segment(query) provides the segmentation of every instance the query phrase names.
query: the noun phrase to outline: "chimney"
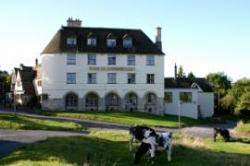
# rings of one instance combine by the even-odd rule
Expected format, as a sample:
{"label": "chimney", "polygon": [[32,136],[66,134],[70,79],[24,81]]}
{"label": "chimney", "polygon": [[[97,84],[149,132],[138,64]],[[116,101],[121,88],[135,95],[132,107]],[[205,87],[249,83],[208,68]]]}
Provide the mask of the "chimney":
{"label": "chimney", "polygon": [[177,66],[175,62],[174,71],[174,80],[176,80],[177,76]]}
{"label": "chimney", "polygon": [[35,67],[39,66],[38,65],[38,59],[36,57],[35,62]]}
{"label": "chimney", "polygon": [[81,27],[81,25],[82,21],[79,19],[74,19],[70,17],[69,17],[67,21],[67,26],[70,27]]}
{"label": "chimney", "polygon": [[157,27],[156,29],[157,29],[156,39],[155,43],[157,47],[161,50],[162,50],[162,46],[161,37],[161,27]]}

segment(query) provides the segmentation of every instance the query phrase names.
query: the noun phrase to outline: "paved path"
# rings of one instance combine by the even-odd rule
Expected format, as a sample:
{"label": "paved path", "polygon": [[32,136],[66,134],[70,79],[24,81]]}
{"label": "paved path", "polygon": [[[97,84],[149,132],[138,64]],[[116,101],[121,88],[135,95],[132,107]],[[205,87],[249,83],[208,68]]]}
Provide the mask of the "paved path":
{"label": "paved path", "polygon": [[190,127],[186,127],[182,129],[181,128],[181,132],[187,135],[198,138],[213,138],[213,128],[217,127],[218,128],[224,128],[229,129],[230,133],[230,134],[232,137],[236,137],[236,136],[233,131],[233,129],[236,125],[236,122],[234,121],[226,121],[226,123],[222,124],[213,124],[197,126]]}
{"label": "paved path", "polygon": [[78,136],[83,136],[87,134],[83,132],[72,132],[52,131],[41,131],[35,130],[37,131],[31,130],[16,130],[4,129],[0,129],[0,158],[1,158],[11,152],[17,148],[25,145],[26,144],[33,143],[39,141],[45,140],[50,137],[59,137]]}

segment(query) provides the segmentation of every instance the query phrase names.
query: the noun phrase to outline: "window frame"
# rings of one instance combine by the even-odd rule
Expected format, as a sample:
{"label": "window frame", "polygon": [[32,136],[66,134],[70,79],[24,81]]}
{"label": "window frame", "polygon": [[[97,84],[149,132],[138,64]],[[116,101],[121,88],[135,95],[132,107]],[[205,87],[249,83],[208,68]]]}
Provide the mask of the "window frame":
{"label": "window frame", "polygon": [[86,44],[87,42],[87,46],[89,46],[92,47],[90,46],[95,47],[97,45],[97,41],[96,37],[88,37],[87,40]]}
{"label": "window frame", "polygon": [[126,49],[131,48],[133,47],[133,43],[132,38],[124,38],[123,41],[123,48],[128,48]]}
{"label": "window frame", "polygon": [[[69,84],[76,84],[76,73],[74,72],[68,72],[66,75],[66,83]],[[71,77],[70,78],[70,76],[71,76]],[[73,76],[75,77],[72,77]],[[72,79],[73,78],[75,79]],[[72,82],[72,80],[73,80],[73,81]]]}
{"label": "window frame", "polygon": [[107,73],[107,79],[108,77],[107,83],[110,84],[116,84],[117,82],[117,74],[115,73]]}
{"label": "window frame", "polygon": [[155,84],[155,74],[147,74],[146,76],[146,80],[147,84]]}
{"label": "window frame", "polygon": [[146,65],[149,66],[154,66],[155,64],[155,56],[151,55],[147,55],[149,56],[146,56]]}
{"label": "window frame", "polygon": [[[97,73],[88,73],[87,76],[87,83],[90,84],[96,84],[97,82]],[[90,78],[91,75],[92,78]],[[94,77],[93,78],[93,76],[94,76]]]}
{"label": "window frame", "polygon": [[[130,84],[136,84],[136,74],[134,73],[127,73],[127,83]],[[130,78],[130,76],[133,76],[133,78]]]}
{"label": "window frame", "polygon": [[[164,92],[164,102],[167,103],[173,103],[173,92]],[[168,96],[165,94],[170,94]]]}
{"label": "window frame", "polygon": [[[135,55],[129,55],[127,56],[127,64],[128,66],[135,66],[136,65],[136,56]],[[131,63],[132,61],[133,63]],[[133,57],[133,58],[132,58]],[[132,58],[132,59],[131,59]]]}
{"label": "window frame", "polygon": [[179,92],[179,100],[183,103],[192,103],[193,97],[193,93],[191,92]]}
{"label": "window frame", "polygon": [[[88,54],[87,58],[89,59],[87,61],[88,65],[96,65],[96,54]],[[94,63],[92,63],[93,60]],[[92,57],[92,58],[91,59],[91,57]]]}
{"label": "window frame", "polygon": [[[116,65],[116,55],[112,55],[112,54],[108,55],[108,65]],[[113,63],[111,58],[115,58],[113,59]],[[112,63],[111,63],[112,62]]]}
{"label": "window frame", "polygon": [[116,38],[108,38],[106,42],[107,47],[110,48],[115,48],[117,44]]}
{"label": "window frame", "polygon": [[[67,65],[76,65],[76,60],[77,62],[76,58],[77,60],[76,54],[72,53],[68,53],[66,59],[67,59],[66,62],[67,60]],[[73,57],[75,58],[72,58]]]}
{"label": "window frame", "polygon": [[67,37],[66,40],[66,44],[69,46],[76,46],[77,44],[77,38],[75,37]]}

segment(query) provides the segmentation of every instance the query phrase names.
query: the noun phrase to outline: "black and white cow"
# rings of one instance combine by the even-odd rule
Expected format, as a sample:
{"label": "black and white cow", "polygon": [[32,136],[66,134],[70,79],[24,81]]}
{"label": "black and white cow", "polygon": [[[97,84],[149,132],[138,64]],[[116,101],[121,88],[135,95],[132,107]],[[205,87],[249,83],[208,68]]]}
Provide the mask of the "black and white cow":
{"label": "black and white cow", "polygon": [[150,158],[152,165],[154,162],[154,160],[156,148],[157,142],[156,144],[157,135],[154,129],[144,126],[134,126],[136,127],[132,127],[129,129],[130,139],[129,144],[130,152],[132,149],[132,145],[135,140],[137,140],[141,142],[141,144],[136,152],[134,156],[134,163],[137,164],[138,164],[142,156],[148,152],[150,153]]}
{"label": "black and white cow", "polygon": [[172,145],[172,132],[165,132],[163,133],[159,133],[157,139],[157,150],[161,150],[162,149],[166,152],[168,161],[171,161]]}
{"label": "black and white cow", "polygon": [[148,127],[142,126],[136,126],[130,128],[130,150],[132,150],[132,146],[133,142],[135,139],[141,142],[141,144],[135,154],[134,158],[134,162],[135,164],[139,163],[140,159],[145,153],[149,152],[150,154],[150,159],[152,164],[154,163],[154,159],[156,150],[158,150],[163,149],[167,154],[168,161],[171,161],[172,141],[172,133],[170,132],[166,132],[157,134],[153,129]]}

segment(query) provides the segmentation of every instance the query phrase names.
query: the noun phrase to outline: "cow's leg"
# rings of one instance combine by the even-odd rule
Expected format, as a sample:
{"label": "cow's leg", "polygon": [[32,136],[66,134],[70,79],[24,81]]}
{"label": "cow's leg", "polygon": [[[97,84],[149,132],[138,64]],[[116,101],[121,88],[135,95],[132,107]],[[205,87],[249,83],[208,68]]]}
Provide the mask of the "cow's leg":
{"label": "cow's leg", "polygon": [[130,135],[129,146],[129,150],[132,151],[133,147],[132,148],[134,140],[134,135]]}
{"label": "cow's leg", "polygon": [[172,146],[172,142],[170,141],[168,146],[167,149],[167,153],[168,161],[172,161],[171,160]]}

